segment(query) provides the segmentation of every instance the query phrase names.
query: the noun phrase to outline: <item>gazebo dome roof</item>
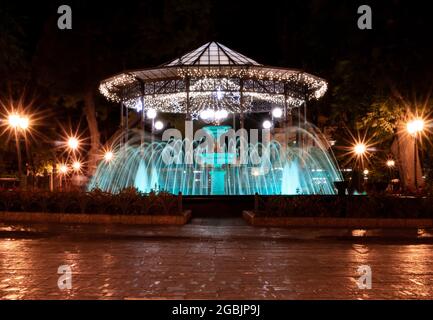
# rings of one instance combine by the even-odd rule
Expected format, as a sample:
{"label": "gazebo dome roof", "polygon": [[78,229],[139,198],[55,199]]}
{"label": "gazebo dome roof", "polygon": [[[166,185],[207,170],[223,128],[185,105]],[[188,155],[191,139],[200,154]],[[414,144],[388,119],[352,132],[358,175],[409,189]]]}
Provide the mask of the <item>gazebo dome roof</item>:
{"label": "gazebo dome roof", "polygon": [[163,112],[184,113],[195,115],[213,105],[231,112],[260,112],[267,111],[275,105],[281,105],[288,108],[299,107],[306,99],[318,99],[324,95],[327,89],[327,82],[321,78],[297,69],[266,66],[217,42],[209,42],[190,52],[169,62],[153,68],[126,71],[102,81],[99,88],[101,93],[110,100],[124,103],[127,107],[139,109],[155,108]]}
{"label": "gazebo dome roof", "polygon": [[219,65],[223,66],[232,65],[241,65],[246,66],[250,65],[261,66],[261,64],[221,44],[217,42],[210,42],[168,63],[161,65],[166,67],[175,66],[215,66]]}

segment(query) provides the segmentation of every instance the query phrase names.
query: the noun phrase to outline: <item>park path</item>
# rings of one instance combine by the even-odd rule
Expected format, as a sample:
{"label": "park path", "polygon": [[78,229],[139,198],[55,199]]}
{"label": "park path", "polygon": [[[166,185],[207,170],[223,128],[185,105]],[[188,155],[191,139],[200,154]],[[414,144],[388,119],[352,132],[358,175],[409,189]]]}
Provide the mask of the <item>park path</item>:
{"label": "park path", "polygon": [[[184,226],[158,226],[146,227],[87,225],[42,225],[0,224],[0,298],[5,299],[253,299],[415,299],[433,297],[433,235],[431,230],[377,230],[371,231],[336,229],[301,229],[253,228],[237,218],[219,219],[202,218]],[[61,291],[57,285],[58,277],[57,270],[60,265],[70,265],[72,272],[72,289]],[[372,271],[372,290],[359,290],[357,283],[359,276],[357,269],[362,265],[369,265]]]}

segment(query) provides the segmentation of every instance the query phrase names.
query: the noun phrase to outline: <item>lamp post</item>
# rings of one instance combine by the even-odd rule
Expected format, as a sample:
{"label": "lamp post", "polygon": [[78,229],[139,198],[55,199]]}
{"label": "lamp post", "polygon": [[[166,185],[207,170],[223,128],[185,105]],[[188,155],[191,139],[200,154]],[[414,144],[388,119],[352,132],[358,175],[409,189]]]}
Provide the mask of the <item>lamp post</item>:
{"label": "lamp post", "polygon": [[60,190],[64,191],[63,190],[63,183],[62,183],[64,178],[66,178],[66,176],[69,170],[68,166],[65,164],[63,163],[58,165],[59,168],[58,169],[60,181]]}
{"label": "lamp post", "polygon": [[[361,166],[363,163],[363,158],[364,158],[367,151],[367,146],[365,143],[361,142],[357,142],[353,147],[353,152],[356,156],[357,160],[355,164],[355,176],[357,179],[356,183],[356,187],[357,189],[361,189],[361,174],[360,169],[361,171]],[[365,172],[363,172],[365,179]],[[357,167],[356,164],[359,163]],[[361,190],[357,190],[358,192]]]}
{"label": "lamp post", "polygon": [[386,166],[388,167],[389,183],[391,190],[392,192],[393,190],[393,171],[395,167],[395,161],[392,159],[388,159],[386,162]]}
{"label": "lamp post", "polygon": [[272,119],[272,123],[274,123],[275,119],[280,120],[278,119],[282,118],[283,114],[283,110],[281,108],[277,107],[273,109],[272,109],[271,113]]}
{"label": "lamp post", "polygon": [[153,143],[154,139],[153,133],[154,134],[155,119],[157,115],[157,113],[155,109],[148,109],[146,113],[147,118],[150,119],[151,119],[151,143]]}
{"label": "lamp post", "polygon": [[418,190],[417,169],[417,153],[418,155],[417,149],[418,135],[423,132],[425,123],[423,119],[419,118],[416,118],[408,122],[406,127],[407,131],[414,139],[414,180],[416,193]]}
{"label": "lamp post", "polygon": [[13,113],[8,115],[7,123],[10,129],[13,130],[16,142],[16,146],[18,162],[18,171],[20,182],[22,178],[22,162],[20,142],[19,140],[20,136],[20,132],[26,133],[24,132],[29,128],[30,124],[30,122],[29,118],[25,115],[21,115],[17,113]]}

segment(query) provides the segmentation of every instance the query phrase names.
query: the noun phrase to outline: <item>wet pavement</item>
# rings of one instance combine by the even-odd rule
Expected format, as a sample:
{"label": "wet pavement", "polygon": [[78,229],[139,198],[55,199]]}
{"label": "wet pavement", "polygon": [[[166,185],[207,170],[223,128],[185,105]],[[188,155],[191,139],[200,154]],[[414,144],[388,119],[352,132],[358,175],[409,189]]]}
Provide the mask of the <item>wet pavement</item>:
{"label": "wet pavement", "polygon": [[[157,226],[147,227],[83,225],[0,224],[0,298],[5,299],[249,299],[431,299],[433,295],[433,230],[376,230],[256,228],[246,225],[241,219],[231,218],[227,219],[195,219],[186,226]],[[60,265],[70,265],[72,272],[72,289],[59,290],[57,283],[59,278],[58,269]],[[368,265],[372,272],[372,288],[363,290],[358,287],[358,268],[362,265]]]}

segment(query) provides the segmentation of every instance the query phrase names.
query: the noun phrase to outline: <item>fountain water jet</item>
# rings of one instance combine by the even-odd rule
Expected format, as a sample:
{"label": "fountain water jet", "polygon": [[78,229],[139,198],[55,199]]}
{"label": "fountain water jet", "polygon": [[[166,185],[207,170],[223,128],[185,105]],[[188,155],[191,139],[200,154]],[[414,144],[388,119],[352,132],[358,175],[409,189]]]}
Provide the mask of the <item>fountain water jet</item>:
{"label": "fountain water jet", "polygon": [[[186,140],[178,140],[169,142],[156,142],[139,144],[139,137],[134,136],[124,145],[119,145],[115,148],[113,160],[109,163],[105,162],[100,163],[96,173],[88,185],[89,190],[97,188],[110,192],[118,192],[125,188],[132,186],[145,193],[155,190],[162,190],[176,194],[181,191],[184,195],[249,195],[257,193],[265,195],[292,194],[335,194],[333,182],[342,180],[341,174],[338,169],[332,153],[317,132],[296,127],[290,127],[291,134],[298,132],[308,138],[311,143],[302,147],[282,144],[274,139],[267,144],[259,143],[246,143],[248,156],[247,163],[240,163],[240,148],[239,137],[237,137],[234,151],[225,144],[217,150],[203,149],[198,142],[194,140],[193,157],[194,161],[190,164],[184,164]],[[231,127],[225,126],[208,126],[203,129],[210,133],[214,138],[218,138]],[[164,155],[172,153],[176,150],[175,161],[168,163],[164,159]],[[260,163],[252,161],[254,155],[262,155]]]}

